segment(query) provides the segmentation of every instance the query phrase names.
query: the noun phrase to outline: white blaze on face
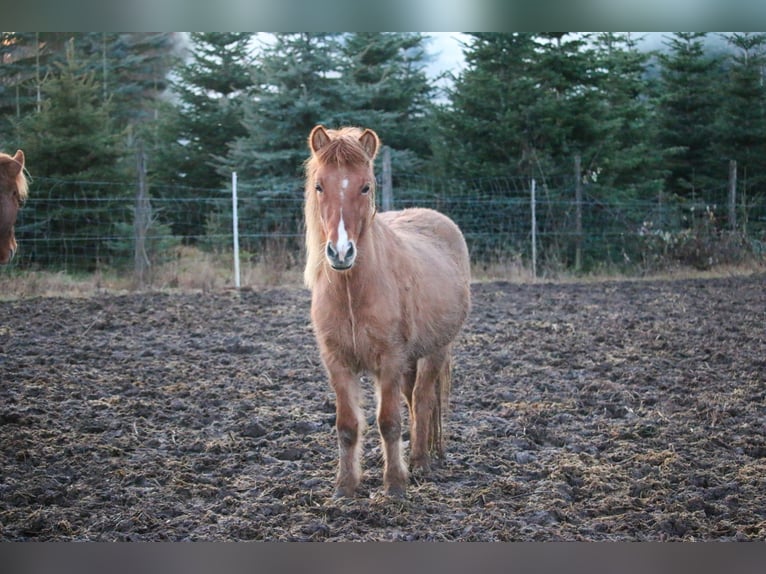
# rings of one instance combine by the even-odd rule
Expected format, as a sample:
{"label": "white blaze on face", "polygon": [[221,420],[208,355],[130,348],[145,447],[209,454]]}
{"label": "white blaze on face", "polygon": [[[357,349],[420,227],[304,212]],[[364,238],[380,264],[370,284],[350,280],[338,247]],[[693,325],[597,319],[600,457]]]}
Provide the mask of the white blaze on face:
{"label": "white blaze on face", "polygon": [[340,219],[338,225],[338,229],[336,249],[341,259],[344,259],[349,247],[349,240],[347,232],[345,226],[343,218],[342,209],[341,210]]}
{"label": "white blaze on face", "polygon": [[[349,240],[343,217],[343,211],[341,206],[340,215],[340,219],[338,224],[338,228],[336,249],[341,260],[343,260],[349,248]],[[344,192],[348,189],[349,181],[347,177],[343,177],[341,181],[341,202],[344,198]]]}

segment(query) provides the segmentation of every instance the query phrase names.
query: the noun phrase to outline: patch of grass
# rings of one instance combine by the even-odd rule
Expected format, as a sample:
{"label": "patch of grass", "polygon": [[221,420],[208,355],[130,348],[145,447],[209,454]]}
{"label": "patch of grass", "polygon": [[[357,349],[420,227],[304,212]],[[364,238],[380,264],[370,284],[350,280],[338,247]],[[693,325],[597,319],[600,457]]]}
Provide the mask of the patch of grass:
{"label": "patch of grass", "polygon": [[[187,246],[176,246],[167,254],[163,263],[150,268],[143,286],[137,284],[130,269],[103,269],[91,274],[71,274],[61,271],[20,270],[13,267],[0,268],[0,300],[40,297],[87,297],[103,292],[115,293],[141,291],[193,291],[210,292],[234,289],[235,283],[231,253],[210,252]],[[688,266],[678,266],[650,274],[627,274],[616,269],[600,269],[588,274],[576,274],[564,271],[540,271],[535,279],[530,267],[519,259],[487,263],[476,262],[472,266],[472,278],[474,282],[506,281],[519,284],[542,282],[565,283],[596,283],[601,281],[706,278],[744,276],[766,272],[766,262],[752,262],[733,265],[719,265],[702,271]],[[242,253],[240,265],[240,285],[242,289],[255,289],[278,286],[302,286],[302,262],[287,250],[278,248],[259,255]]]}
{"label": "patch of grass", "polygon": [[[0,269],[0,300],[39,297],[86,297],[102,292],[118,292],[167,290],[211,292],[235,288],[235,281],[231,254],[209,252],[186,246],[179,246],[174,248],[161,265],[150,267],[142,285],[137,283],[131,269],[118,270],[106,269],[90,274],[71,274],[61,271],[19,270],[12,267]],[[246,289],[282,285],[300,285],[302,281],[302,269],[281,257],[256,257],[243,253],[240,265],[240,287]]]}

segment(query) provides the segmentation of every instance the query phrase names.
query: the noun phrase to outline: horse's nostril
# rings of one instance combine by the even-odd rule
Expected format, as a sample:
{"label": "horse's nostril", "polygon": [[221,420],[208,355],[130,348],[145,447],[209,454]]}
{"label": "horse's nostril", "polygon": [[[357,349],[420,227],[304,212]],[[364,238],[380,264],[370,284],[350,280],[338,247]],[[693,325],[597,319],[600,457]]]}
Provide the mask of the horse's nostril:
{"label": "horse's nostril", "polygon": [[338,254],[338,253],[335,249],[330,242],[328,242],[326,247],[326,251],[327,255],[331,258],[337,258]]}
{"label": "horse's nostril", "polygon": [[346,258],[351,259],[353,259],[355,255],[355,248],[353,243],[350,243],[347,250],[346,254]]}

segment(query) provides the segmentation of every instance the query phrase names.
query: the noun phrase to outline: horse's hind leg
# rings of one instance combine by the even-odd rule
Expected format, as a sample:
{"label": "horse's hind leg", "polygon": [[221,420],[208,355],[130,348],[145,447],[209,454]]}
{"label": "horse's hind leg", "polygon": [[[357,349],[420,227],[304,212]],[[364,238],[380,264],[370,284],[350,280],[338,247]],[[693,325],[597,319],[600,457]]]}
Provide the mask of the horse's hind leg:
{"label": "horse's hind leg", "polygon": [[413,419],[413,393],[416,380],[417,368],[417,361],[413,361],[404,374],[402,384],[402,393],[406,400],[408,406],[411,422]]}
{"label": "horse's hind leg", "polygon": [[339,461],[335,493],[335,497],[353,497],[361,478],[361,460],[362,435],[364,420],[361,411],[361,392],[358,378],[344,369],[330,372],[330,381],[336,396],[336,426],[339,451]]}
{"label": "horse's hind leg", "polygon": [[442,453],[441,421],[442,399],[442,386],[449,386],[449,347],[445,347],[419,360],[417,366],[417,372],[412,397],[411,445],[410,462],[413,469],[419,469],[425,472],[430,471],[431,455],[432,450],[441,457]]}
{"label": "horse's hind leg", "polygon": [[402,429],[401,420],[401,404],[402,382],[401,368],[396,367],[382,370],[377,379],[378,405],[377,421],[383,446],[384,458],[384,489],[387,495],[399,497],[404,495],[408,478],[408,473],[403,459],[401,433]]}

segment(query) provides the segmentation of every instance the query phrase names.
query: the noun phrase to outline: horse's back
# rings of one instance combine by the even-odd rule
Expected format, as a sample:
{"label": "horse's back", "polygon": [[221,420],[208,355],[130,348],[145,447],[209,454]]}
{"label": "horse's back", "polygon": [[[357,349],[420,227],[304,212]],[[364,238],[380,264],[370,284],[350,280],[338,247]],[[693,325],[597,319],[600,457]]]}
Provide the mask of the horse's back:
{"label": "horse's back", "polygon": [[448,262],[454,265],[455,269],[459,274],[459,278],[467,283],[470,279],[470,262],[467,246],[463,235],[459,228],[449,217],[435,210],[424,208],[409,208],[404,210],[384,212],[378,215],[409,249],[415,251],[425,259],[431,259],[430,263],[435,264],[442,262]]}

